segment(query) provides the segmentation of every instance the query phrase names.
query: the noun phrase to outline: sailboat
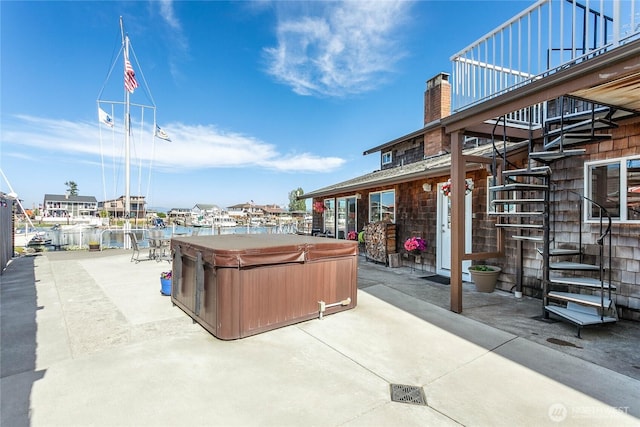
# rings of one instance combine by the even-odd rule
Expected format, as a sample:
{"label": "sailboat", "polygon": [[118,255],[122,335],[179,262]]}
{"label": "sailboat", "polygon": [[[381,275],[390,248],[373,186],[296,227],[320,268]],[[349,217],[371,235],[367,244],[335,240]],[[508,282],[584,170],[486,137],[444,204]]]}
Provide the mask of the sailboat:
{"label": "sailboat", "polygon": [[[143,89],[149,100],[148,104],[133,102],[131,97],[140,86],[131,59],[136,59],[129,37],[125,31],[122,17],[120,17],[120,30],[122,41],[122,45],[110,70],[108,77],[99,94],[97,103],[100,126],[100,135],[101,153],[103,145],[103,129],[110,129],[114,140],[116,134],[121,134],[124,138],[124,164],[125,179],[124,188],[125,192],[123,217],[125,221],[124,227],[125,239],[125,248],[130,248],[130,243],[126,237],[131,228],[131,221],[132,215],[138,216],[138,209],[132,213],[131,198],[131,142],[133,134],[132,123],[132,114],[134,110],[138,113],[136,120],[139,124],[141,141],[150,138],[152,144],[155,144],[155,138],[170,140],[165,131],[160,128],[156,122],[156,107],[139,65],[136,60],[136,65],[142,77]],[[109,77],[119,61],[122,56],[124,100],[107,100],[102,98]],[[145,125],[144,120],[145,112],[152,115],[152,125]],[[122,109],[122,126],[115,120],[117,116],[116,109]],[[106,185],[104,191],[104,200],[107,200]],[[103,183],[105,182],[104,173],[104,155],[103,158]],[[149,175],[151,168],[151,159],[149,169]]]}

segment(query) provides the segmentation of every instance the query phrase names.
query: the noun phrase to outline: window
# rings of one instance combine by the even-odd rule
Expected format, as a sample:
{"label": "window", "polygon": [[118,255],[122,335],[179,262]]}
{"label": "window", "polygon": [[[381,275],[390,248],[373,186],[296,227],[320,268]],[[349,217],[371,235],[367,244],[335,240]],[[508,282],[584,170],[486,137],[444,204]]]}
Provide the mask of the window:
{"label": "window", "polygon": [[387,165],[392,163],[392,153],[391,151],[382,154],[382,165]]}
{"label": "window", "polygon": [[357,200],[355,196],[342,198],[337,199],[337,237],[341,239],[346,239],[349,232],[356,231],[356,206]]}
{"label": "window", "polygon": [[324,228],[324,232],[335,236],[335,199],[324,199],[324,205],[325,209],[323,214]]}
{"label": "window", "polygon": [[[604,207],[616,222],[635,222],[640,223],[640,157],[630,157],[614,160],[609,160],[585,163],[585,195]],[[594,221],[600,218],[600,212],[598,207],[588,203],[585,212],[587,221]]]}
{"label": "window", "polygon": [[388,220],[395,223],[395,190],[390,190],[388,191],[378,192],[369,194],[369,221],[372,222],[383,220]]}

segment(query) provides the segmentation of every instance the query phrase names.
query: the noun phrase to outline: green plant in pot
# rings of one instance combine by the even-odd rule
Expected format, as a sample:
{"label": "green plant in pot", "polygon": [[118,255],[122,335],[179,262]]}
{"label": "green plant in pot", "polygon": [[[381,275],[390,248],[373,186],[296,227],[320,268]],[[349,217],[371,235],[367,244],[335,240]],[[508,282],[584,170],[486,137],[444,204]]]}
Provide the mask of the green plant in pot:
{"label": "green plant in pot", "polygon": [[91,251],[95,251],[100,249],[100,243],[97,241],[89,241],[89,250]]}
{"label": "green plant in pot", "polygon": [[469,272],[478,292],[493,292],[497,283],[497,279],[501,271],[500,267],[488,265],[480,264],[469,267]]}

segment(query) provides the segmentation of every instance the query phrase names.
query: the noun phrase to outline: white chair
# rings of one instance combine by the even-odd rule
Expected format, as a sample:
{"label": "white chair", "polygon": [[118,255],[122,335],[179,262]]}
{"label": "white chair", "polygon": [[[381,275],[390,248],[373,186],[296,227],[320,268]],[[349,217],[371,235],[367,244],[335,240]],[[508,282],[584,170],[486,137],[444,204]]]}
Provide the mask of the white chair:
{"label": "white chair", "polygon": [[130,237],[132,247],[133,253],[132,252],[131,262],[135,261],[137,263],[140,261],[139,256],[140,254],[138,242],[136,235],[132,232],[127,232],[126,235]]}

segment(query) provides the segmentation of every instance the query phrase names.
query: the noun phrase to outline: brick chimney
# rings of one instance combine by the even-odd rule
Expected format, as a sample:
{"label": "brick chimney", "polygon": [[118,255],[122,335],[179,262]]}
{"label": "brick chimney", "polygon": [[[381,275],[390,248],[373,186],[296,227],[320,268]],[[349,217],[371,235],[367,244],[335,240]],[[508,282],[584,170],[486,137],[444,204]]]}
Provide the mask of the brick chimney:
{"label": "brick chimney", "polygon": [[440,73],[426,82],[427,84],[424,96],[424,123],[425,125],[433,121],[450,115],[451,103],[451,89],[449,81],[449,74],[445,73]]}
{"label": "brick chimney", "polygon": [[[427,86],[424,95],[424,125],[450,115],[451,105],[451,87],[449,81],[449,74],[445,73],[440,73],[427,81]],[[450,137],[446,135],[442,127],[438,126],[425,132],[424,139],[424,156],[427,157],[437,155],[450,150]]]}

